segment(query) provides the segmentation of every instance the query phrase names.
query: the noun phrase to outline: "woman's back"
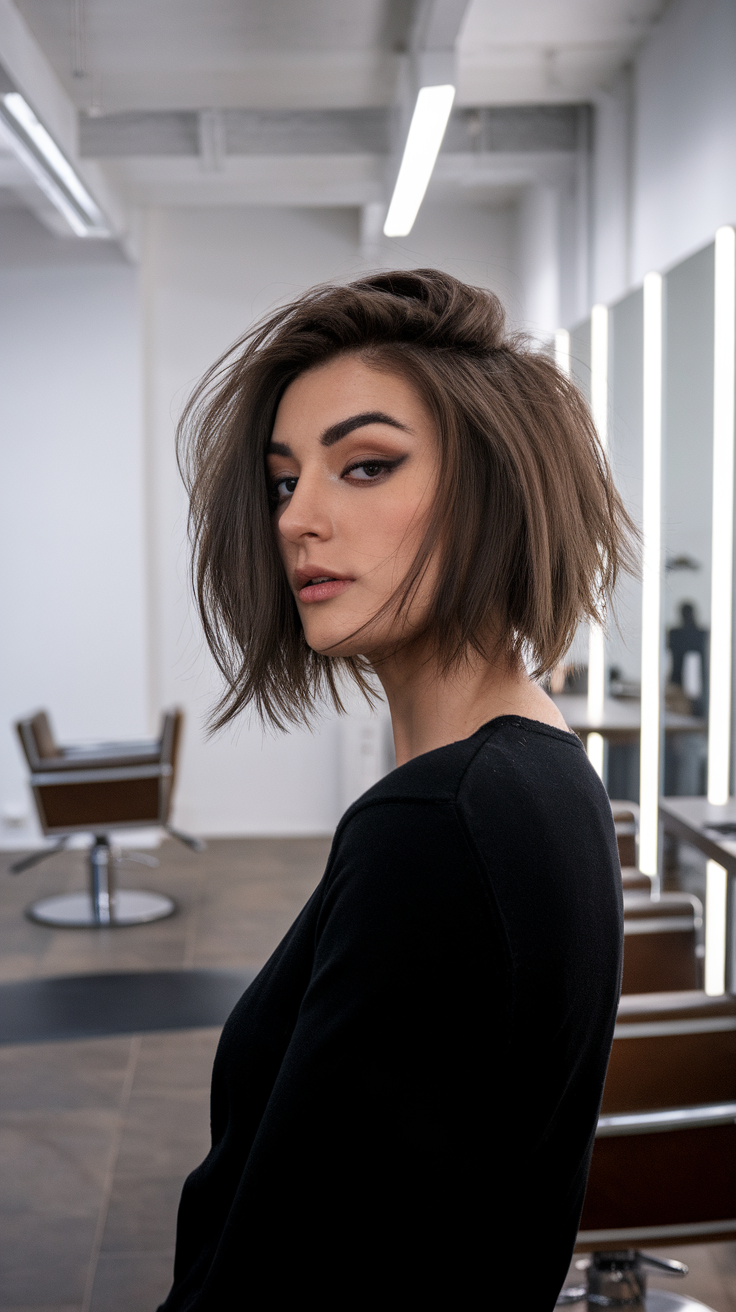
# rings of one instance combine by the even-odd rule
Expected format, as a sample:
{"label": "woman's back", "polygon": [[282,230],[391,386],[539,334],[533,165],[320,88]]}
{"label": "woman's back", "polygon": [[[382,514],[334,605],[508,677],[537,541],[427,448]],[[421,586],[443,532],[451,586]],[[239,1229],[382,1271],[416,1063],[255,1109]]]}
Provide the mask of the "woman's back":
{"label": "woman's back", "polygon": [[355,803],[339,826],[324,879],[292,928],[236,1008],[223,1033],[213,1076],[213,1151],[185,1185],[180,1213],[175,1282],[166,1310],[247,1307],[499,1306],[513,1295],[535,1312],[553,1308],[574,1242],[618,1001],[622,935],[621,889],[614,831],[606,795],[575,736],[518,716],[503,716],[460,741],[417,757],[388,776]]}

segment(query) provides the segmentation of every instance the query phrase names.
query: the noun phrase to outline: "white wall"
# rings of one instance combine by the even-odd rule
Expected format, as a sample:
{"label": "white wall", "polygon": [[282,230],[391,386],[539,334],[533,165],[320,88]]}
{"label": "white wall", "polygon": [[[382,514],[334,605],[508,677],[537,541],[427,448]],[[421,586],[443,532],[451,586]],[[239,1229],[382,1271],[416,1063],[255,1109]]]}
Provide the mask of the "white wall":
{"label": "white wall", "polygon": [[732,0],[671,0],[633,63],[597,101],[594,153],[593,256],[593,300],[611,302],[639,283],[649,269],[664,270],[710,242],[718,226],[736,221],[736,6]]}
{"label": "white wall", "polygon": [[523,318],[525,328],[541,340],[548,340],[562,323],[562,309],[560,301],[561,246],[560,237],[560,192],[557,186],[539,184],[525,189],[518,208],[517,233],[520,272],[524,291]]}
{"label": "white wall", "polygon": [[642,51],[635,73],[634,207],[632,229],[632,278],[638,282],[650,268],[665,268],[710,241],[718,225],[736,221],[736,10],[733,0],[672,0]]}
{"label": "white wall", "polygon": [[60,243],[62,260],[68,261],[72,245],[51,238],[12,245],[19,216],[5,211],[0,222],[5,257],[16,250],[17,267],[0,269],[0,369],[3,432],[0,447],[0,608],[4,636],[0,705],[0,844],[18,846],[38,832],[25,782],[27,772],[10,725],[21,713],[43,706],[49,707],[61,738],[140,736],[147,731],[147,659],[143,503],[143,446],[136,271],[113,254],[93,252],[93,259],[112,262],[52,263],[48,256]]}
{"label": "white wall", "polygon": [[623,70],[609,89],[596,98],[594,121],[591,219],[593,230],[591,257],[591,302],[611,304],[631,285],[632,130],[633,96],[632,69]]}

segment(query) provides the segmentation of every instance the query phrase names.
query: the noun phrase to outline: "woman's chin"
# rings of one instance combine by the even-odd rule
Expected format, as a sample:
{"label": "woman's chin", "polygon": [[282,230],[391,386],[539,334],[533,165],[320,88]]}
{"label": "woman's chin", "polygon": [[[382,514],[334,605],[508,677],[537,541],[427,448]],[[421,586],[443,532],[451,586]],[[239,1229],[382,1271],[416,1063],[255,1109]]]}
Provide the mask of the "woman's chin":
{"label": "woman's chin", "polygon": [[333,625],[310,623],[303,624],[305,638],[309,647],[317,654],[335,658],[344,658],[362,656],[369,656],[376,644],[367,630],[367,621],[355,618],[348,624]]}
{"label": "woman's chin", "polygon": [[362,655],[366,654],[364,650],[366,644],[355,638],[343,638],[339,636],[329,637],[321,634],[312,636],[305,632],[307,644],[316,654],[335,658],[344,658]]}

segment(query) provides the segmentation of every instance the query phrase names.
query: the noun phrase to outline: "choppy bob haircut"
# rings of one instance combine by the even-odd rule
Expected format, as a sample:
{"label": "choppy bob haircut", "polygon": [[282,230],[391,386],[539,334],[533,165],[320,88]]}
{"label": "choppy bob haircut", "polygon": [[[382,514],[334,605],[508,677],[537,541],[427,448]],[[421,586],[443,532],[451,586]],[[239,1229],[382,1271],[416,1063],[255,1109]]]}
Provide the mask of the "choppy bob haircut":
{"label": "choppy bob haircut", "polygon": [[576,387],[547,356],[506,330],[502,304],[492,292],[464,284],[442,271],[422,269],[379,273],[348,284],[317,286],[254,327],[211,368],[188,402],[177,433],[180,465],[189,493],[193,580],[206,638],[227,686],[210,719],[215,731],[250,705],[272,726],[307,722],[326,698],[341,711],[340,686],[346,674],[370,697],[370,669],[363,658],[333,658],[309,649],[276,544],[265,457],[280,400],[293,379],[340,356],[354,354],[371,367],[399,374],[412,384],[433,415],[440,443],[438,491],[425,535],[409,572],[389,604],[404,616],[432,555],[439,551],[439,567],[423,630],[433,636],[440,667],[447,670],[474,651],[488,658],[504,647],[512,659],[523,655],[535,678],[551,670],[565,653],[581,618],[602,621],[620,568],[632,570],[632,525],[617,492],[586,403]]}

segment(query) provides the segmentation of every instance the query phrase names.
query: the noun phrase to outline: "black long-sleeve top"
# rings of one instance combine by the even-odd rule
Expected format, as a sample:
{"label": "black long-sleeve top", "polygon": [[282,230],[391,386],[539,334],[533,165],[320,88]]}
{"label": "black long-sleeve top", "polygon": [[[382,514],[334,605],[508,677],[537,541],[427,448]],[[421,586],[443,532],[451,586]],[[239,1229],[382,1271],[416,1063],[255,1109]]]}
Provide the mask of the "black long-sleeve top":
{"label": "black long-sleeve top", "polygon": [[174,1284],[164,1312],[222,1312],[270,1309],[509,1309],[544,1312],[553,1307],[572,1254],[613,1030],[620,983],[622,936],[621,882],[610,805],[577,737],[535,721],[503,715],[469,738],[417,757],[382,780],[351,807],[338,826],[324,878],[279,946],[235,1008],[223,1031],[212,1076],[212,1151],[185,1183],[179,1214]]}

